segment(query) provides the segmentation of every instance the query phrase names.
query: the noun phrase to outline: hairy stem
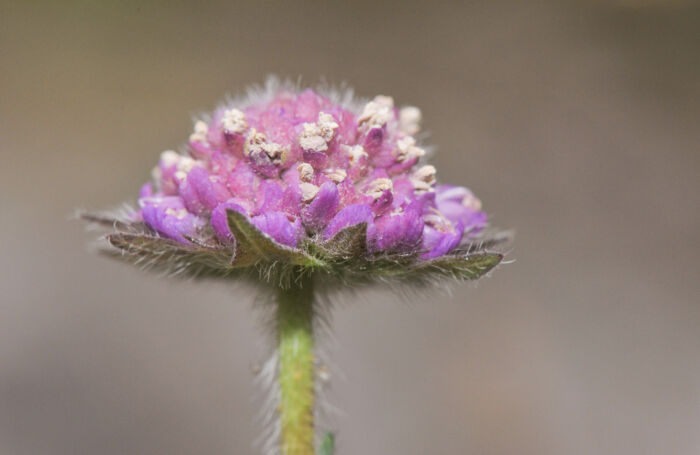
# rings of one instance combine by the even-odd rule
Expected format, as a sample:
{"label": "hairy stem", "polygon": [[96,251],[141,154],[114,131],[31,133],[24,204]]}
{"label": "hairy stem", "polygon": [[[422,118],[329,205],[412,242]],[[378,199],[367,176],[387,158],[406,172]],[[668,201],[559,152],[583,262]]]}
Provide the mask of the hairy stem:
{"label": "hairy stem", "polygon": [[279,410],[281,422],[281,451],[283,455],[314,455],[314,449],[314,347],[312,329],[314,300],[311,279],[304,279],[291,288],[278,291],[277,302],[277,317],[280,397]]}

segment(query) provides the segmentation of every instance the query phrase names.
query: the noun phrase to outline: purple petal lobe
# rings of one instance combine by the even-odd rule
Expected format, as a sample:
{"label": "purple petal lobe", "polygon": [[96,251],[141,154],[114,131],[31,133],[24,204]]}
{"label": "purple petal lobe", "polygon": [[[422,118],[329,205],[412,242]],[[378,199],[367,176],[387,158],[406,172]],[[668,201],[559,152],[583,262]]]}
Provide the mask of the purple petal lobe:
{"label": "purple petal lobe", "polygon": [[414,206],[408,206],[403,213],[393,215],[387,214],[375,220],[372,228],[368,230],[369,249],[373,252],[380,251],[387,251],[410,252],[415,251],[421,239],[423,230],[424,224],[420,211]]}
{"label": "purple petal lobe", "polygon": [[323,152],[319,152],[311,150],[303,150],[303,158],[305,162],[307,162],[317,169],[322,169],[327,165],[328,161],[328,156]]}
{"label": "purple petal lobe", "polygon": [[252,223],[259,229],[271,237],[277,242],[284,245],[292,247],[296,247],[299,233],[301,226],[298,222],[295,224],[289,221],[286,214],[279,212],[268,212],[251,218]]}
{"label": "purple petal lobe", "polygon": [[218,176],[210,176],[206,170],[196,165],[188,174],[185,185],[191,198],[190,203],[199,209],[191,210],[197,213],[204,211],[209,212],[215,208],[218,204],[230,198],[230,195],[223,184],[218,181]]}
{"label": "purple petal lobe", "polygon": [[475,234],[482,230],[487,225],[487,217],[486,213],[480,210],[480,202],[476,198],[471,191],[466,188],[462,187],[447,185],[441,185],[436,190],[435,202],[437,210],[446,218],[453,223],[461,223],[466,233]]}
{"label": "purple petal lobe", "polygon": [[309,205],[302,210],[302,219],[306,228],[312,231],[319,231],[324,228],[336,213],[339,200],[339,194],[336,185],[331,182],[326,182],[320,187],[318,192]]}
{"label": "purple petal lobe", "polygon": [[193,213],[204,213],[205,208],[199,198],[197,190],[195,186],[189,178],[186,178],[180,182],[179,191],[179,195],[182,199],[187,210]]}
{"label": "purple petal lobe", "polygon": [[372,210],[374,214],[378,216],[383,214],[392,207],[392,204],[394,200],[394,196],[392,190],[384,190],[378,198],[373,201],[372,206]]}
{"label": "purple petal lobe", "polygon": [[278,183],[268,180],[263,180],[258,187],[257,209],[258,213],[262,213],[274,211],[278,211],[282,202],[284,191]]}
{"label": "purple petal lobe", "polygon": [[139,199],[143,198],[152,197],[153,195],[153,187],[151,182],[146,182],[141,188],[139,194]]}
{"label": "purple petal lobe", "polygon": [[217,238],[223,243],[233,243],[235,239],[229,228],[226,210],[228,209],[236,211],[243,214],[248,214],[245,208],[235,200],[231,199],[218,205],[214,209],[211,214],[211,218],[210,223]]}
{"label": "purple petal lobe", "polygon": [[326,228],[323,235],[324,241],[330,240],[336,234],[341,230],[348,227],[356,225],[363,222],[369,223],[372,221],[373,217],[372,209],[366,204],[351,204],[342,209],[335,215]]}
{"label": "purple petal lobe", "polygon": [[384,129],[381,127],[374,127],[369,130],[365,138],[363,145],[365,150],[371,155],[377,153],[381,147],[384,136]]}
{"label": "purple petal lobe", "polygon": [[246,163],[240,160],[236,165],[233,170],[228,176],[226,183],[229,190],[234,197],[239,197],[249,199],[254,199],[258,178]]}
{"label": "purple petal lobe", "polygon": [[181,198],[173,196],[168,196],[164,197],[149,197],[140,199],[139,204],[141,205],[144,222],[161,235],[181,243],[190,243],[184,236],[194,236],[201,224],[201,220],[191,213],[187,211]]}
{"label": "purple petal lobe", "polygon": [[[425,251],[420,257],[423,259],[432,259],[448,253],[458,245],[462,237],[464,230],[461,224],[455,227],[449,226],[438,226],[438,228],[426,224],[423,231],[423,241],[422,246]],[[440,229],[443,228],[448,230]]]}
{"label": "purple petal lobe", "polygon": [[302,193],[298,183],[288,185],[283,194],[282,199],[280,203],[280,210],[290,215],[296,216],[300,213],[302,201]]}

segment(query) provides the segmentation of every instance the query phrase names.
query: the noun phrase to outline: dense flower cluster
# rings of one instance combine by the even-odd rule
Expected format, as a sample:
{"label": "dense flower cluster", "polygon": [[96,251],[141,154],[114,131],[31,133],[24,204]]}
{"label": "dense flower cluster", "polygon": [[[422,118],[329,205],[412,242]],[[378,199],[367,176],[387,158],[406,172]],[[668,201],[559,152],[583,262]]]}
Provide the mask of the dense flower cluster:
{"label": "dense flower cluster", "polygon": [[[264,89],[251,89],[245,97],[228,102],[197,122],[182,152],[164,151],[152,173],[152,181],[142,186],[136,210],[81,215],[88,221],[110,228],[103,253],[128,262],[172,275],[196,278],[221,278],[246,282],[269,295],[275,294],[275,326],[278,344],[277,356],[272,363],[278,375],[274,416],[279,414],[279,451],[287,455],[314,453],[316,425],[314,419],[316,353],[313,348],[313,331],[317,320],[324,319],[320,296],[339,290],[375,284],[425,286],[448,280],[477,280],[503,261],[503,254],[492,249],[510,238],[508,234],[485,229],[487,218],[478,199],[464,187],[437,184],[435,167],[425,163],[425,151],[419,143],[421,112],[415,107],[396,108],[391,97],[379,96],[368,102],[355,101],[350,91],[302,90],[272,78]],[[333,435],[327,432],[320,451],[325,455],[333,452]]]}
{"label": "dense flower cluster", "polygon": [[153,172],[153,181],[144,185],[140,192],[138,218],[161,236],[185,244],[205,239],[226,245],[236,243],[227,218],[227,211],[243,214],[251,224],[281,245],[296,247],[306,238],[321,244],[328,241],[345,228],[366,222],[366,245],[369,253],[415,253],[425,260],[445,255],[480,232],[486,224],[486,216],[478,199],[467,188],[436,184],[436,168],[422,162],[425,152],[414,138],[420,127],[421,113],[416,107],[395,108],[392,97],[378,96],[365,104],[335,99],[310,90],[299,91],[282,87],[264,96],[221,107],[208,120],[197,120],[185,154],[165,150]]}

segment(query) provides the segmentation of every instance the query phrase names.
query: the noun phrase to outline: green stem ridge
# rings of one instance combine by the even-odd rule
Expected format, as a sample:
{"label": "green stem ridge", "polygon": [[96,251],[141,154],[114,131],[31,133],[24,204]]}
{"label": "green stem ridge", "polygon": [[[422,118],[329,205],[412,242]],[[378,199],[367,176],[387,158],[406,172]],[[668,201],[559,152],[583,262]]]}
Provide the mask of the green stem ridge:
{"label": "green stem ridge", "polygon": [[277,322],[280,396],[279,411],[281,423],[281,451],[283,455],[313,455],[315,438],[314,425],[314,345],[312,328],[314,315],[314,298],[311,278],[304,278],[290,288],[279,290],[277,296]]}

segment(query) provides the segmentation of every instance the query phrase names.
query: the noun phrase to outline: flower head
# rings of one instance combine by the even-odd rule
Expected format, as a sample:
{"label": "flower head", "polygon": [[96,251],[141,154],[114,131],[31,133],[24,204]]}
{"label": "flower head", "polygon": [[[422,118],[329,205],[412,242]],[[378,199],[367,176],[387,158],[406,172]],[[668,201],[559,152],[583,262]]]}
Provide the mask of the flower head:
{"label": "flower head", "polygon": [[126,254],[126,258],[171,271],[195,275],[244,276],[277,280],[292,271],[324,274],[348,282],[405,279],[421,282],[421,278],[444,275],[467,279],[479,277],[501,261],[502,255],[484,250],[490,240],[483,234],[488,220],[479,200],[467,188],[437,184],[437,168],[424,162],[426,152],[415,135],[420,131],[421,112],[415,107],[397,108],[390,96],[378,96],[366,103],[332,92],[323,92],[273,82],[265,89],[219,107],[211,116],[196,121],[184,152],[164,151],[152,172],[152,180],[141,187],[137,209],[108,238],[111,245]]}

